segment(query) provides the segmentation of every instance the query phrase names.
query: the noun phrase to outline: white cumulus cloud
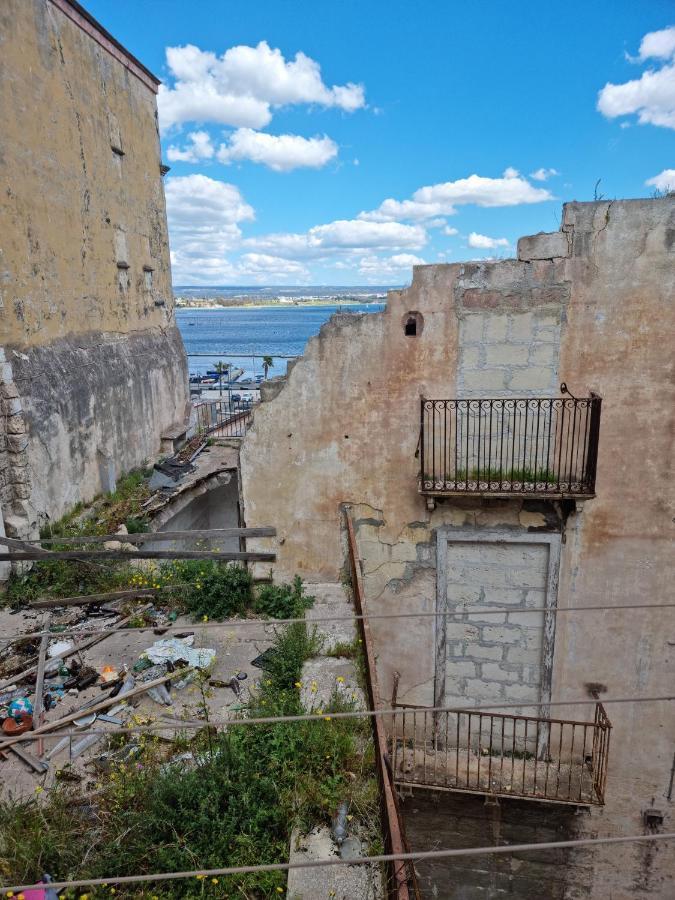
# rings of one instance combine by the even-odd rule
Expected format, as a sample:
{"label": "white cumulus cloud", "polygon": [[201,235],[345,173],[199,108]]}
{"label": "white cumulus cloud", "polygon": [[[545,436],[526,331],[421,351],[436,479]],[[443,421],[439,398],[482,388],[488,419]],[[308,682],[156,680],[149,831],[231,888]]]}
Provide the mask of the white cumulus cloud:
{"label": "white cumulus cloud", "polygon": [[465,178],[423,187],[414,192],[411,199],[400,201],[388,198],[375,210],[360,213],[358,218],[365,221],[378,222],[388,222],[404,219],[422,221],[429,218],[455,214],[457,206],[472,204],[483,207],[499,207],[541,202],[552,199],[552,195],[547,189],[535,186],[510,166],[499,179],[473,174]]}
{"label": "white cumulus cloud", "polygon": [[290,276],[303,281],[310,277],[310,271],[301,263],[266,254],[252,253],[247,253],[242,255],[238,261],[238,268],[241,274],[258,279],[281,279],[285,280]]}
{"label": "white cumulus cloud", "polygon": [[668,59],[675,56],[675,26],[671,26],[664,29],[646,34],[642,39],[639,50],[639,61],[645,61],[651,58],[664,59]]}
{"label": "white cumulus cloud", "polygon": [[216,156],[220,162],[227,164],[238,161],[248,160],[265,165],[276,171],[283,172],[302,167],[320,168],[336,157],[338,152],[337,144],[326,136],[307,138],[292,134],[273,135],[243,127],[234,132],[227,143],[221,144]]}
{"label": "white cumulus cloud", "polygon": [[474,232],[471,232],[468,239],[468,245],[473,248],[482,249],[495,249],[501,247],[509,247],[510,245],[507,238],[494,238]]}
{"label": "white cumulus cloud", "polygon": [[172,145],[168,147],[167,154],[169,161],[174,162],[179,162],[196,163],[213,158],[215,151],[210,135],[205,131],[196,131],[188,134],[188,144],[182,148]]}
{"label": "white cumulus cloud", "polygon": [[661,173],[645,181],[645,185],[654,187],[660,191],[675,191],[675,169],[664,169]]}
{"label": "white cumulus cloud", "polygon": [[306,233],[276,233],[248,239],[245,245],[260,251],[287,258],[304,259],[316,259],[358,251],[419,249],[426,243],[427,235],[424,227],[394,222],[375,223],[358,220],[337,220],[333,222],[312,227]]}
{"label": "white cumulus cloud", "polygon": [[381,257],[374,255],[369,255],[359,260],[358,265],[359,274],[371,283],[378,280],[385,280],[395,278],[400,282],[405,274],[411,275],[412,266],[425,264],[425,260],[413,254],[395,254],[388,257]]}
{"label": "white cumulus cloud", "polygon": [[273,108],[301,104],[315,104],[327,107],[335,107],[350,112],[365,106],[364,87],[359,84],[328,86],[323,81],[319,64],[304,53],[298,52],[293,59],[286,60],[279,49],[272,48],[262,40],[256,47],[243,45],[231,47],[220,56],[192,45],[167,48],[166,57],[173,84],[160,86],[158,98],[160,122],[163,130],[188,122],[211,122],[241,128],[263,128],[271,121]]}
{"label": "white cumulus cloud", "polygon": [[552,177],[558,176],[560,173],[554,168],[540,167],[529,175],[530,178],[537,181],[545,181]]}
{"label": "white cumulus cloud", "polygon": [[451,226],[446,226],[443,230],[443,234],[444,234],[448,236],[455,236],[459,234],[459,233],[458,229]]}
{"label": "white cumulus cloud", "polygon": [[174,278],[177,283],[213,283],[224,279],[232,269],[225,256],[240,244],[241,236],[239,223],[253,220],[255,216],[253,208],[247,204],[236,186],[210,178],[201,174],[168,178],[165,186]]}
{"label": "white cumulus cloud", "polygon": [[619,84],[607,83],[598,94],[597,108],[607,119],[636,114],[639,124],[648,124],[675,129],[675,26],[649,33],[641,41],[638,61],[643,62],[655,58],[663,63],[660,67],[650,68],[643,72],[641,77]]}

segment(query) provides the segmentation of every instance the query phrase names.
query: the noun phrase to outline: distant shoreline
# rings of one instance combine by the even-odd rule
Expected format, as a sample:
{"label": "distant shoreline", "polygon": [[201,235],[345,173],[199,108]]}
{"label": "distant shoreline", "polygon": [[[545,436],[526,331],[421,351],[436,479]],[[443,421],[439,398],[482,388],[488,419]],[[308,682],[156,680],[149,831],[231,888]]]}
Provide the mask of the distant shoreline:
{"label": "distant shoreline", "polygon": [[299,300],[291,302],[281,302],[277,301],[265,302],[238,302],[218,303],[211,301],[207,304],[188,300],[180,303],[176,303],[175,310],[205,310],[209,311],[239,308],[254,309],[290,309],[298,307],[327,306],[353,306],[386,303],[386,297],[369,300],[359,299],[337,299],[331,298],[307,300]]}

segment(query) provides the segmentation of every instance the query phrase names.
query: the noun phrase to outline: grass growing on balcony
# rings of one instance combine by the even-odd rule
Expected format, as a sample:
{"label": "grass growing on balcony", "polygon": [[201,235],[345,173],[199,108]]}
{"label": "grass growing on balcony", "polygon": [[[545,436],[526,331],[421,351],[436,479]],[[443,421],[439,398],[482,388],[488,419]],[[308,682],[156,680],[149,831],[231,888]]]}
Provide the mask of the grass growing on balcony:
{"label": "grass growing on balcony", "polygon": [[547,468],[513,467],[513,468],[494,466],[475,468],[468,470],[464,468],[458,469],[454,472],[446,472],[443,477],[440,473],[436,479],[432,474],[425,474],[424,481],[442,480],[450,482],[464,483],[482,481],[520,483],[535,483],[558,484],[558,478],[556,474]]}

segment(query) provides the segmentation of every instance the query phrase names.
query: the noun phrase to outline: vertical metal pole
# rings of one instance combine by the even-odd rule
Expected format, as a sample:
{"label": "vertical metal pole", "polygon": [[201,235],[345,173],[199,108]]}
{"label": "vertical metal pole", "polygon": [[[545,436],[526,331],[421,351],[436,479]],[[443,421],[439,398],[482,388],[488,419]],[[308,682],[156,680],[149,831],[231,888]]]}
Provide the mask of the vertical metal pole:
{"label": "vertical metal pole", "polygon": [[426,477],[425,466],[425,439],[424,418],[425,402],[424,397],[420,397],[420,433],[419,437],[420,445],[420,456],[421,478],[421,486],[424,490]]}

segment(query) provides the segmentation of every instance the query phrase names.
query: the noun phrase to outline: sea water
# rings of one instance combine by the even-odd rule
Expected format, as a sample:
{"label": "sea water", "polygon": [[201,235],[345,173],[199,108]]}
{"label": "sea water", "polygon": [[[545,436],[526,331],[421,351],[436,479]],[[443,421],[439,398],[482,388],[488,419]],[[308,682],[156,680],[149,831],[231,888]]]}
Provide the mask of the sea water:
{"label": "sea water", "polygon": [[378,312],[385,308],[383,303],[356,304],[352,303],[304,306],[260,307],[226,307],[215,309],[176,309],[176,320],[186,347],[190,372],[203,374],[221,360],[245,371],[244,378],[262,373],[262,356],[273,356],[274,364],[269,372],[270,376],[285,374],[288,359],[302,354],[306,343],[335,312]]}

